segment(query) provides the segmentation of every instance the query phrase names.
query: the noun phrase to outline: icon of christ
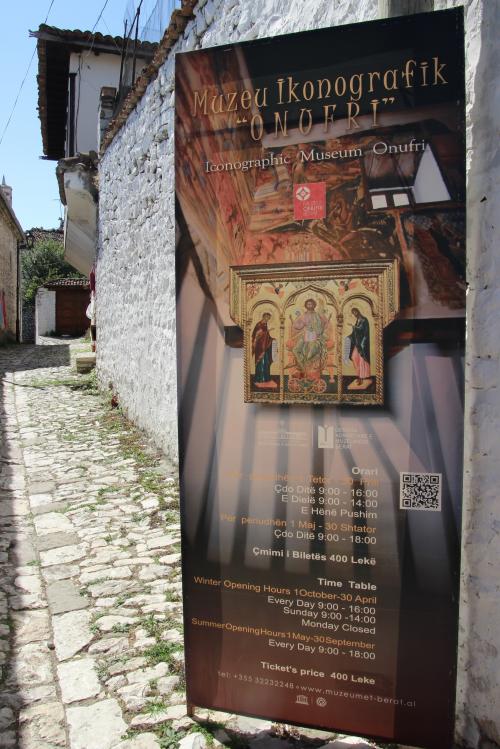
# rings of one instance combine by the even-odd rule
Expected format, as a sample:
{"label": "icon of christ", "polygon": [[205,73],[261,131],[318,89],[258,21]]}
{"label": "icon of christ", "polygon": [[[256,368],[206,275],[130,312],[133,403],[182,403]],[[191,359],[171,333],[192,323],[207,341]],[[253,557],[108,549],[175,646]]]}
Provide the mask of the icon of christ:
{"label": "icon of christ", "polygon": [[322,377],[329,352],[333,347],[333,342],[330,338],[331,333],[330,328],[331,314],[327,317],[322,310],[316,311],[317,301],[311,298],[305,301],[304,305],[305,309],[302,313],[296,312],[296,320],[290,316],[291,330],[291,335],[287,345],[293,357],[293,363],[291,367],[291,375],[289,383],[289,390],[296,391],[302,389],[301,381],[313,383],[315,391],[319,392],[327,387]]}

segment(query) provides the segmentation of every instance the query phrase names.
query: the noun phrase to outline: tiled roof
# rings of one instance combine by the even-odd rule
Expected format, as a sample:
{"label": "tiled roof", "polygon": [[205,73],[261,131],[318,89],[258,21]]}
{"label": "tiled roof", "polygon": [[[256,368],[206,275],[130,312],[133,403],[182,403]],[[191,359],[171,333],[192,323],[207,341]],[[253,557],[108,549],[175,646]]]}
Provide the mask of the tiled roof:
{"label": "tiled roof", "polygon": [[[41,127],[44,156],[52,160],[57,160],[63,157],[65,152],[65,134],[68,100],[69,57],[73,50],[91,50],[95,53],[105,53],[121,55],[123,38],[88,31],[63,29],[41,24],[38,30],[30,32],[30,36],[37,38],[38,64],[38,109]],[[138,43],[137,52],[142,59],[152,59],[158,45],[148,42]]]}
{"label": "tiled roof", "polygon": [[64,233],[62,229],[53,229],[49,230],[41,228],[33,227],[24,233],[35,242],[50,240],[63,244],[64,240]]}
{"label": "tiled roof", "polygon": [[51,289],[55,289],[63,287],[77,287],[86,289],[90,289],[88,279],[84,278],[67,278],[65,279],[60,279],[46,282],[44,285],[44,288]]}
{"label": "tiled roof", "polygon": [[[30,36],[33,36],[41,40],[58,42],[70,45],[73,44],[99,50],[105,47],[109,47],[109,52],[114,52],[118,54],[122,53],[123,37],[118,36],[104,35],[99,32],[92,32],[88,30],[80,30],[60,29],[56,27],[44,24],[41,24],[36,32],[30,32]],[[139,53],[147,53],[153,55],[158,45],[156,43],[144,42],[139,41],[137,49]]]}

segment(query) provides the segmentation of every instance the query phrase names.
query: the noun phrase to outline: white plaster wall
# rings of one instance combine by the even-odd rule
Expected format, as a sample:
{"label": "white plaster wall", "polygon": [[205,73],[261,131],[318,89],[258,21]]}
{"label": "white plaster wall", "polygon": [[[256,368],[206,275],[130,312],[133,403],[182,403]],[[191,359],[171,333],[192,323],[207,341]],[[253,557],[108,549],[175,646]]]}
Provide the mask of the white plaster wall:
{"label": "white plaster wall", "polygon": [[35,341],[39,343],[39,337],[45,335],[50,332],[55,331],[56,325],[56,292],[51,290],[40,287],[37,291],[35,301]]}
{"label": "white plaster wall", "polygon": [[[76,73],[75,102],[76,127],[75,134],[75,152],[82,153],[87,153],[91,150],[98,151],[98,130],[97,125],[100,94],[101,88],[107,86],[119,88],[121,54],[94,53],[84,49],[81,53],[72,53],[70,56],[69,73]],[[136,69],[138,75],[146,63],[143,59],[137,58]]]}
{"label": "white plaster wall", "polygon": [[76,121],[75,138],[75,152],[87,153],[91,150],[98,151],[98,146],[96,121],[97,123],[100,92],[101,88],[105,86],[118,87],[120,70],[120,55],[102,53],[98,55],[85,50],[80,53],[72,53],[70,57],[69,73],[76,73],[75,100]]}
{"label": "white plaster wall", "polygon": [[468,319],[467,324],[465,463],[462,584],[457,715],[457,732],[464,746],[482,749],[495,749],[500,746],[500,577],[500,515],[499,511],[500,463],[498,456],[500,413],[500,340],[497,327],[500,316],[500,264],[498,251],[500,236],[498,221],[500,213],[500,144],[498,136],[498,124],[500,116],[500,88],[497,81],[500,68],[500,52],[498,41],[500,26],[500,2],[489,0],[466,2],[467,174]]}
{"label": "white plaster wall", "polygon": [[[500,419],[500,340],[496,327],[500,311],[500,303],[497,217],[500,213],[499,178],[500,158],[496,126],[500,113],[500,88],[495,83],[499,65],[500,2],[489,0],[435,0],[436,10],[466,4],[466,45],[469,273],[466,444],[466,475],[461,632],[457,713],[457,735],[460,746],[476,749],[492,749],[500,745],[500,633],[500,521],[496,510],[500,479],[500,462],[495,457]],[[174,62],[172,54],[124,127],[103,156],[100,168],[100,228],[97,276],[98,370],[102,384],[112,382],[129,416],[152,435],[155,441],[175,460],[176,454],[176,418],[174,234],[173,84]],[[174,49],[179,52],[223,43],[378,18],[377,0],[290,0],[256,0],[252,3],[233,0],[200,0],[194,18]]]}

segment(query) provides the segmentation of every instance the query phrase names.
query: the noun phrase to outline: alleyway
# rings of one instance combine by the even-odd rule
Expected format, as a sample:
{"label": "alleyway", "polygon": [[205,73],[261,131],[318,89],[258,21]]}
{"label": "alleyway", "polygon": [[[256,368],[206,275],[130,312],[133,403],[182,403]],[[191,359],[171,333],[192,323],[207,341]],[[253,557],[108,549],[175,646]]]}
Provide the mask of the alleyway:
{"label": "alleyway", "polygon": [[[242,746],[242,732],[251,746],[298,747],[309,737],[317,746],[327,743],[330,735],[312,731],[301,734],[304,739],[278,738],[268,722],[197,712],[197,717],[210,721],[200,729],[186,714],[183,669],[178,493],[175,472],[95,389],[93,376],[76,376],[70,359],[82,344],[47,341],[55,345],[0,348],[0,374],[2,378],[0,476],[0,660],[2,675],[0,702],[0,747],[26,749],[150,749],[175,746],[183,738],[183,749],[236,741]],[[368,747],[366,741],[337,739],[329,748]]]}

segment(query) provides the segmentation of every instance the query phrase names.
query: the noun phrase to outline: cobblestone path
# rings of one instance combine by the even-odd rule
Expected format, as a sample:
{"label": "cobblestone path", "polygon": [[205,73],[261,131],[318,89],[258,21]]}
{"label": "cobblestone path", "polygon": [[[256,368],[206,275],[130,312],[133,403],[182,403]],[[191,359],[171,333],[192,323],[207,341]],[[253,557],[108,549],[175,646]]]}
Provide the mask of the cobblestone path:
{"label": "cobblestone path", "polygon": [[[0,703],[0,747],[26,749],[172,749],[180,743],[183,749],[229,744],[290,749],[312,741],[319,747],[332,737],[318,732],[303,732],[301,741],[286,732],[282,738],[269,722],[198,711],[196,717],[206,721],[201,728],[186,715],[183,669],[178,493],[175,472],[94,388],[92,376],[76,376],[69,360],[81,343],[0,348],[1,403],[0,492],[0,668],[2,672]],[[372,746],[363,741],[337,739],[329,749]]]}

